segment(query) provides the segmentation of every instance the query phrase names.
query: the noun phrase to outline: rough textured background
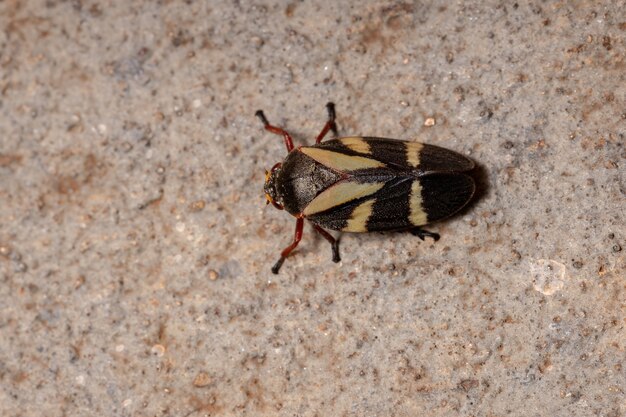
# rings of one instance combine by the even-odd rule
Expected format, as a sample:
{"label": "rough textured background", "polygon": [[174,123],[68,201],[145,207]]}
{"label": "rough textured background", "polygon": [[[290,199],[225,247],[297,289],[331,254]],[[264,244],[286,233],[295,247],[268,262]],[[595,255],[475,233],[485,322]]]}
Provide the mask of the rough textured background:
{"label": "rough textured background", "polygon": [[[626,416],[626,176],[626,2],[404,2],[398,1],[294,2],[110,1],[4,0],[0,10],[0,416],[214,416],[218,415],[353,416]],[[487,189],[481,198],[461,215],[429,228],[443,236],[437,244],[405,234],[343,235],[341,264],[330,262],[330,247],[307,227],[301,246],[276,277],[268,270],[293,234],[294,219],[263,204],[263,171],[285,156],[281,139],[263,131],[253,112],[262,107],[271,121],[289,128],[298,144],[310,143],[325,121],[324,103],[336,102],[340,133],[416,139],[464,152],[482,165]]]}

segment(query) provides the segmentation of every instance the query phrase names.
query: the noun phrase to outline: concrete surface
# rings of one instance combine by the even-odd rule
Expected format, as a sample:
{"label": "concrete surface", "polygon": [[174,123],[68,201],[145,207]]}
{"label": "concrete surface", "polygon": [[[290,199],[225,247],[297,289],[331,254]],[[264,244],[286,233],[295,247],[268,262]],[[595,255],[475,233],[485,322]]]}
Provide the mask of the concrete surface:
{"label": "concrete surface", "polygon": [[[626,219],[626,5],[624,1],[530,2],[338,2],[68,1],[0,1],[0,414],[4,416],[522,416],[625,416],[626,380]],[[298,144],[310,143],[325,121],[324,103],[336,102],[340,132],[412,139],[444,146],[469,155],[483,167],[486,192],[463,214],[429,228],[442,234],[440,242],[423,242],[408,234],[343,235],[341,264],[332,264],[328,245],[307,227],[301,247],[275,277],[269,268],[293,234],[294,219],[265,205],[262,189],[264,171],[286,155],[280,139],[263,131],[253,112],[262,107],[271,121],[289,128]]]}

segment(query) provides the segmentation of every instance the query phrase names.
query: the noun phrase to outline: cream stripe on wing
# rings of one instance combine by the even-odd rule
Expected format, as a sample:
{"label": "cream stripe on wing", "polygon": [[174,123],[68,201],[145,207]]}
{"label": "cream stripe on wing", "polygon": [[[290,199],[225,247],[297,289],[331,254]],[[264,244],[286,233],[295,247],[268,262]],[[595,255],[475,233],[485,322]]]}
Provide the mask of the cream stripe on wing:
{"label": "cream stripe on wing", "polygon": [[360,183],[345,181],[336,184],[325,190],[312,200],[307,207],[303,210],[303,214],[307,216],[324,211],[356,199],[370,195],[381,189],[385,183]]}
{"label": "cream stripe on wing", "polygon": [[299,150],[306,155],[325,166],[326,166],[341,172],[372,168],[380,168],[385,166],[385,164],[374,159],[360,156],[352,156],[333,151],[312,147],[301,147]]}
{"label": "cream stripe on wing", "polygon": [[371,154],[371,149],[369,144],[361,137],[345,137],[340,139],[341,143],[350,149],[356,152],[364,154]]}
{"label": "cream stripe on wing", "polygon": [[412,184],[410,199],[410,212],[409,219],[411,223],[415,226],[423,225],[428,223],[427,215],[423,208],[422,203],[422,188],[419,180],[414,180]]}
{"label": "cream stripe on wing", "polygon": [[410,165],[417,168],[420,164],[420,153],[424,145],[418,142],[405,142],[407,156],[407,160]]}
{"label": "cream stripe on wing", "polygon": [[350,232],[367,232],[367,222],[373,211],[374,198],[364,202],[355,208],[352,213],[350,218],[347,223],[347,226],[342,229],[343,231]]}

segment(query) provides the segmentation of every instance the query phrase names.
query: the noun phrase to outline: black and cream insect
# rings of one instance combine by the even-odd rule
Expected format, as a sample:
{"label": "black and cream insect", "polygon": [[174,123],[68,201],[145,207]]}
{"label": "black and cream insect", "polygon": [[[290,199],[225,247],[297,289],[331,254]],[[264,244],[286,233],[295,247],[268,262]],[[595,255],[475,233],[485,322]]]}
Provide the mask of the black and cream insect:
{"label": "black and cream insect", "polygon": [[266,174],[264,190],[267,201],[279,209],[284,209],[297,218],[294,241],[282,251],[280,258],[272,268],[272,273],[277,273],[286,258],[301,241],[304,219],[310,221],[317,232],[332,244],[333,262],[340,262],[338,242],[326,229],[349,232],[409,231],[423,239],[428,236],[438,240],[440,235],[423,230],[419,227],[454,214],[469,202],[475,192],[475,182],[469,174],[474,168],[474,161],[449,149],[421,143],[374,137],[344,137],[321,142],[331,129],[336,136],[334,104],[327,103],[328,120],[313,145],[294,148],[292,139],[286,131],[270,124],[260,109],[256,113],[268,131],[283,136],[288,154],[282,163],[278,163]]}

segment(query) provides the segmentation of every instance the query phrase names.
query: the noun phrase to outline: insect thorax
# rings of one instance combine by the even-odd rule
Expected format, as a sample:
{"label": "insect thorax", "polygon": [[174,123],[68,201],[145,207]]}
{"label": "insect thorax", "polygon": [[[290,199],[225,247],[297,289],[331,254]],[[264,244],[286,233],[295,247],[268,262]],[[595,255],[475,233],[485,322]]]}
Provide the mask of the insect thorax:
{"label": "insect thorax", "polygon": [[322,191],[340,180],[341,175],[327,167],[315,161],[298,150],[293,150],[284,161],[280,171],[277,175],[275,184],[276,198],[284,204],[284,208],[290,213],[294,215],[300,214],[309,203]]}

